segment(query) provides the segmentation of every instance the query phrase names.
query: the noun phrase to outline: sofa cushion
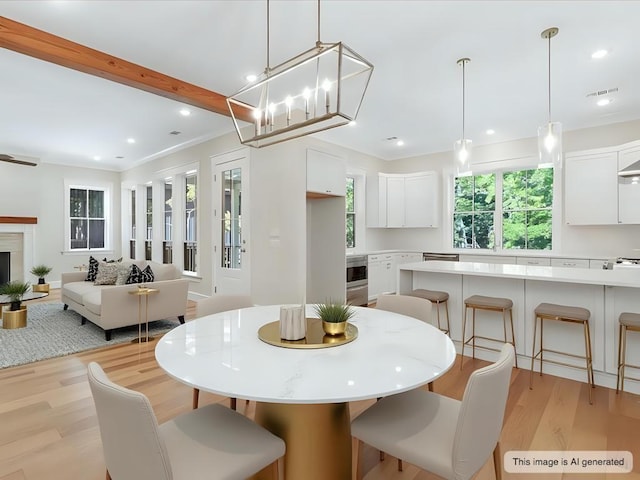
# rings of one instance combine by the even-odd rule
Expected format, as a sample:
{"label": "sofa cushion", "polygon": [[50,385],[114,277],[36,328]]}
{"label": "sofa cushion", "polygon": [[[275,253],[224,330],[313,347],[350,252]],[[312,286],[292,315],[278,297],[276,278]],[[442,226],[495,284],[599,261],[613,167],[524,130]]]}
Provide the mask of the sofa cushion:
{"label": "sofa cushion", "polygon": [[85,280],[87,281],[94,282],[96,278],[98,271],[98,267],[99,263],[97,259],[96,259],[92,256],[90,256],[89,261],[87,275]]}
{"label": "sofa cushion", "polygon": [[[85,308],[87,308],[91,312],[99,316],[101,313],[101,296],[102,294],[101,289],[94,289],[96,290],[86,293],[82,298],[82,302]],[[103,288],[108,288],[107,286]]]}
{"label": "sofa cushion", "polygon": [[118,269],[117,276],[115,284],[118,285],[125,285],[128,278],[131,272],[132,263],[124,262],[122,263],[118,263]]}
{"label": "sofa cushion", "polygon": [[115,285],[118,276],[119,264],[115,263],[99,262],[98,268],[98,272],[95,279],[94,284],[97,285]]}
{"label": "sofa cushion", "polygon": [[148,264],[151,268],[153,272],[154,276],[154,281],[160,281],[171,280],[175,279],[180,278],[179,272],[176,267],[172,264],[163,264],[155,262],[149,262]]}
{"label": "sofa cushion", "polygon": [[97,291],[99,292],[100,288],[95,286],[91,283],[84,281],[77,282],[66,283],[63,287],[65,295],[75,302],[79,304],[83,304],[83,297],[90,292]]}

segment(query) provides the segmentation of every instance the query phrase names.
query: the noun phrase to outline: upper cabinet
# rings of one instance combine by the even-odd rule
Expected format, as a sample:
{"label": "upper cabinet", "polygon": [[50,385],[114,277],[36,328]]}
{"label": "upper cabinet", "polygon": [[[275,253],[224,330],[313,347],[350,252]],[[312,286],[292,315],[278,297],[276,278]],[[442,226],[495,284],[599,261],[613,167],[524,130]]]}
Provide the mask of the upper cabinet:
{"label": "upper cabinet", "polygon": [[330,196],[345,196],[346,192],[346,170],[345,161],[341,158],[322,152],[310,149],[307,149],[307,196],[313,198],[320,198]]}
{"label": "upper cabinet", "polygon": [[620,146],[566,154],[565,162],[564,183],[564,204],[565,222],[569,225],[601,225],[624,224],[640,224],[640,186],[638,179],[618,177],[619,171],[640,159],[640,142],[633,142]]}
{"label": "upper cabinet", "polygon": [[409,174],[389,174],[381,173],[367,179],[367,227],[398,228],[435,227],[439,226],[439,207],[440,203],[438,177],[435,172],[420,172]]}
{"label": "upper cabinet", "polygon": [[[638,178],[627,178],[619,177],[618,182],[619,204],[619,222],[625,224],[640,224],[640,184]],[[618,167],[620,171],[639,160],[640,160],[640,145],[633,147],[620,150],[618,157]]]}
{"label": "upper cabinet", "polygon": [[618,172],[617,151],[607,151],[598,153],[578,152],[566,155],[564,176],[565,194],[564,198],[565,222],[569,225],[605,225],[618,223]]}

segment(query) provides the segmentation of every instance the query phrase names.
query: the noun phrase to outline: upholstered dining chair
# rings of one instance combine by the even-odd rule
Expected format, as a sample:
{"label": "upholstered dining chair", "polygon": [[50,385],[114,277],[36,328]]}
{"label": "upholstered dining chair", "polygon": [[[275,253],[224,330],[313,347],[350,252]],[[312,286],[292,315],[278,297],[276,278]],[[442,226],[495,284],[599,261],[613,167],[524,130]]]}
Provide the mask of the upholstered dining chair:
{"label": "upholstered dining chair", "polygon": [[431,317],[432,304],[428,299],[407,295],[382,294],[378,296],[376,303],[376,308],[416,318],[429,324]]}
{"label": "upholstered dining chair", "polygon": [[[202,299],[196,302],[195,313],[196,318],[232,310],[254,306],[250,296],[246,295],[231,295],[218,294]],[[198,408],[200,390],[194,387],[192,399],[192,409]],[[230,406],[233,410],[237,410],[237,399],[232,397],[230,400]],[[246,400],[247,405],[250,400]]]}
{"label": "upholstered dining chair", "polygon": [[91,362],[88,366],[88,377],[95,404],[107,471],[106,480],[186,480],[235,479],[246,478],[271,465],[272,478],[283,478],[282,459],[285,452],[284,442],[246,417],[219,404],[212,404],[180,415],[169,421],[159,425],[148,398],[143,394],[112,383],[97,362]]}
{"label": "upholstered dining chair", "polygon": [[493,364],[475,371],[471,374],[461,401],[419,389],[383,398],[354,419],[351,426],[351,434],[357,441],[354,451],[358,480],[362,478],[359,451],[363,442],[447,479],[463,480],[470,479],[486,462],[492,451],[496,479],[501,480],[502,462],[499,445],[514,358],[514,350],[512,344],[505,344],[502,348],[498,360]]}

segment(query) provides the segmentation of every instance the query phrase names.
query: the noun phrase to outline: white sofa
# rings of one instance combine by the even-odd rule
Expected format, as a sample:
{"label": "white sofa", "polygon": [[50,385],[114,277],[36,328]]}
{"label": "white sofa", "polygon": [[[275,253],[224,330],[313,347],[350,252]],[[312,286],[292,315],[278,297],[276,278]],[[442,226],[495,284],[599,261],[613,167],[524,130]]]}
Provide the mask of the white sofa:
{"label": "white sofa", "polygon": [[[87,271],[80,271],[61,274],[61,300],[64,304],[64,310],[70,308],[82,316],[82,325],[88,320],[105,330],[105,337],[108,342],[111,338],[111,331],[117,328],[139,324],[139,311],[138,296],[128,293],[137,288],[137,284],[115,285],[96,285],[90,281],[84,281],[87,276]],[[189,280],[182,278],[182,274],[174,265],[140,261],[131,261],[142,269],[148,264],[154,273],[154,281],[145,285],[158,290],[158,293],[151,295],[148,300],[148,322],[173,317],[177,317],[180,323],[184,323],[184,316],[186,311]]]}

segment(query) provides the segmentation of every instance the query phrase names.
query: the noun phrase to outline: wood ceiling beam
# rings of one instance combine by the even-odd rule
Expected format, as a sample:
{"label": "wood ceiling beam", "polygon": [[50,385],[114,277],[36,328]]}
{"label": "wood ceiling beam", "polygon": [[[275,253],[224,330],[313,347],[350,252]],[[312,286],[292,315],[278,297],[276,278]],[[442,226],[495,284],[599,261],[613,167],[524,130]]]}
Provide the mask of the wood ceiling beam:
{"label": "wood ceiling beam", "polygon": [[[0,16],[0,47],[75,70],[103,78],[180,102],[198,107],[221,115],[230,116],[225,95],[220,94],[113,56],[4,17]],[[246,109],[245,115],[240,118],[249,122],[253,122],[250,109]]]}

